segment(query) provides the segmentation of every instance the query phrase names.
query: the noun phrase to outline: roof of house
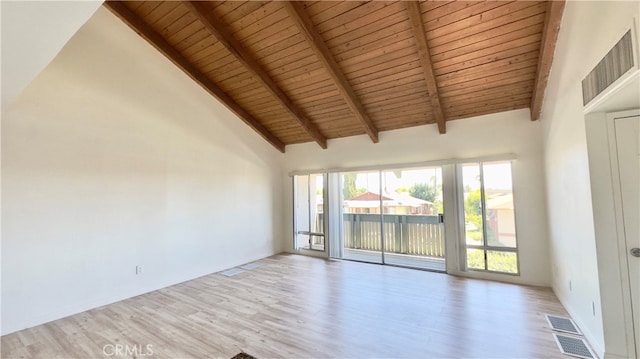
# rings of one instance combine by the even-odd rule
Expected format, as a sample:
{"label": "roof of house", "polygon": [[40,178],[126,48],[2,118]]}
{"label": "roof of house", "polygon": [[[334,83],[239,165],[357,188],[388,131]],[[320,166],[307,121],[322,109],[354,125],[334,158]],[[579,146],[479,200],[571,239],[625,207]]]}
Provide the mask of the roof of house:
{"label": "roof of house", "polygon": [[487,209],[509,209],[513,210],[514,206],[513,205],[513,195],[510,193],[491,198],[487,200]]}
{"label": "roof of house", "polygon": [[[382,201],[384,206],[389,206],[396,207],[400,206],[415,207],[419,207],[425,205],[432,204],[431,202],[410,196],[408,193],[389,193],[382,195]],[[365,208],[372,208],[380,206],[380,195],[373,192],[367,192],[365,193],[345,201],[345,203],[348,207]]]}
{"label": "roof of house", "polygon": [[[380,194],[375,193],[371,192],[366,192],[364,193],[351,198],[350,200],[353,201],[380,201],[381,197]],[[390,197],[383,195],[382,198],[384,200],[393,200]]]}

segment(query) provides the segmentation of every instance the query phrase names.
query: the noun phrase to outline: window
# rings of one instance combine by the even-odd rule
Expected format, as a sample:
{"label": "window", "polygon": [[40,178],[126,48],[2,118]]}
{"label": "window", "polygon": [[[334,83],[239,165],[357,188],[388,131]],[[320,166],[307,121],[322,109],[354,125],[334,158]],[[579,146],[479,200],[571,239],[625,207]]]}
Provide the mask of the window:
{"label": "window", "polygon": [[[427,163],[418,165],[363,168],[325,173],[317,172],[293,176],[294,227],[293,240],[295,250],[302,252],[311,250],[324,252],[328,257],[445,271],[447,259],[452,259],[463,270],[471,272],[478,271],[499,274],[519,275],[519,255],[516,228],[512,174],[512,162],[506,159],[486,161],[476,159],[456,164]],[[446,226],[445,208],[458,225]],[[446,252],[446,247],[460,250]]]}
{"label": "window", "polygon": [[301,249],[325,251],[325,238],[324,231],[325,175],[321,174],[310,174],[308,175],[294,176],[293,180],[294,188],[294,247],[296,250]]}
{"label": "window", "polygon": [[460,165],[460,176],[462,184],[462,192],[465,244],[466,242],[466,266],[468,270],[488,271],[515,274],[519,273],[515,220],[511,166],[511,162],[477,162]]}

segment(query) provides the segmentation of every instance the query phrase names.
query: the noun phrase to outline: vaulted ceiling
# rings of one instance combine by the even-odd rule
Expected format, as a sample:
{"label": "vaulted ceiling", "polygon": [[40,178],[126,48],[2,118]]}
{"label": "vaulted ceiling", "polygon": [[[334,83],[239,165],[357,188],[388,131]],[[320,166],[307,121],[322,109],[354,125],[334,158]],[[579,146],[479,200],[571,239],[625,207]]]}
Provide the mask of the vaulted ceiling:
{"label": "vaulted ceiling", "polygon": [[285,145],[314,141],[326,149],[328,139],[365,134],[377,143],[380,131],[430,124],[441,133],[445,133],[448,121],[522,108],[530,108],[532,121],[539,117],[564,5],[564,1],[456,1],[388,2],[323,1],[313,2],[239,2],[109,1],[104,4],[133,29],[276,148],[284,152]]}

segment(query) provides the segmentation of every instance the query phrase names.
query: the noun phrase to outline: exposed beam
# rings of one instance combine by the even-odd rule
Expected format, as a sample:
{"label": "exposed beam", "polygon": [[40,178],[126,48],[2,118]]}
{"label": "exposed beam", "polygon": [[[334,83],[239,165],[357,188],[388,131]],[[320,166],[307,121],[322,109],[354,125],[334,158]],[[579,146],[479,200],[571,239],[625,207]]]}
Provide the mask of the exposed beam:
{"label": "exposed beam", "polygon": [[366,132],[374,143],[378,143],[378,131],[366,111],[359,98],[358,98],[338,64],[325,43],[315,29],[311,20],[304,10],[302,3],[295,1],[285,1],[282,4],[296,24],[301,33],[305,36],[307,42],[332,78],[343,98],[355,116],[362,124]]}
{"label": "exposed beam", "polygon": [[565,5],[565,0],[548,1],[548,4],[541,43],[534,88],[530,107],[531,113],[531,120],[534,121],[539,119],[541,113],[543,100],[552,64],[563,12]]}
{"label": "exposed beam", "polygon": [[303,112],[280,88],[270,76],[257,61],[252,54],[247,51],[238,40],[236,40],[224,24],[211,13],[207,11],[206,3],[193,1],[182,2],[202,23],[209,32],[233,55],[244,65],[247,70],[253,74],[256,79],[260,81],[263,85],[281,104],[292,116],[323,149],[327,149],[327,139],[311,121],[307,118]]}
{"label": "exposed beam", "polygon": [[285,144],[269,131],[250,114],[246,111],[221,89],[214,83],[198,70],[185,58],[178,52],[160,35],[153,29],[143,21],[122,2],[118,1],[107,1],[103,4],[124,22],[140,35],[190,77],[214,97],[221,101],[225,106],[233,112],[267,141],[280,151],[284,153],[285,149]]}
{"label": "exposed beam", "polygon": [[441,134],[446,133],[446,119],[443,110],[438,91],[438,87],[434,73],[426,35],[422,18],[419,1],[407,1],[406,5],[420,60],[425,76],[429,96],[438,128]]}

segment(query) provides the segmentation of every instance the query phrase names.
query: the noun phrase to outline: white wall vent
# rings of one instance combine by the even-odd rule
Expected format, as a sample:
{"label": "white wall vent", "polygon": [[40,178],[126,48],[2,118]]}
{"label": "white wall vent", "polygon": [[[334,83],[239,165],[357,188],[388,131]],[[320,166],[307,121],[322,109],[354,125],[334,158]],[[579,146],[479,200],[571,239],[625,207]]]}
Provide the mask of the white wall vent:
{"label": "white wall vent", "polygon": [[628,71],[635,68],[632,30],[629,30],[595,67],[582,81],[583,103],[585,106],[617,80],[623,76]]}

